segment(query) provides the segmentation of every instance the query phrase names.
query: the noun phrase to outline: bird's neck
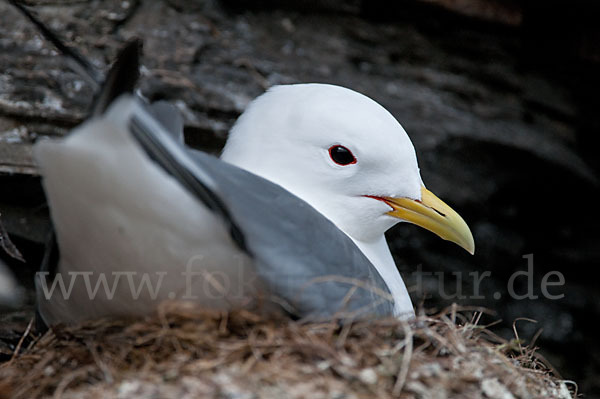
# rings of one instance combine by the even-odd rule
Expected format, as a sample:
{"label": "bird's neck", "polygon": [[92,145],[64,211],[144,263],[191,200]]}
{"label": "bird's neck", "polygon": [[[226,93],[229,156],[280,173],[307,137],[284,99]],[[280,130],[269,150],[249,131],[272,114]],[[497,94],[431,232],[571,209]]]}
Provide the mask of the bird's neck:
{"label": "bird's neck", "polygon": [[386,283],[394,300],[394,311],[395,315],[403,318],[409,318],[414,317],[414,310],[407,290],[390,252],[385,236],[382,235],[379,239],[367,242],[354,240],[355,243],[359,248],[371,262]]}

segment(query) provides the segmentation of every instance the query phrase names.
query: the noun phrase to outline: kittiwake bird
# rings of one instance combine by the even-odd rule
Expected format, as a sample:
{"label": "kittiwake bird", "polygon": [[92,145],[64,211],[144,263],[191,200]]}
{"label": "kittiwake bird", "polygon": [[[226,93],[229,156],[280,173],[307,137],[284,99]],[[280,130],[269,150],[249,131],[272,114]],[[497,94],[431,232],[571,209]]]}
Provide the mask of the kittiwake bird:
{"label": "kittiwake bird", "polygon": [[119,55],[101,88],[90,118],[64,138],[41,140],[34,145],[34,156],[42,175],[55,232],[55,243],[48,248],[42,272],[37,275],[38,312],[46,326],[108,316],[144,315],[153,312],[161,301],[172,299],[191,300],[202,306],[224,310],[240,307],[283,310],[297,317],[312,319],[378,316],[413,317],[414,311],[406,287],[395,265],[383,233],[398,222],[414,223],[474,253],[473,237],[463,218],[423,186],[413,145],[399,122],[378,103],[350,89],[324,84],[302,84],[275,86],[252,102],[233,127],[220,159],[185,146],[182,139],[182,122],[175,108],[164,103],[150,104],[132,93],[138,74],[139,45],[133,41]]}

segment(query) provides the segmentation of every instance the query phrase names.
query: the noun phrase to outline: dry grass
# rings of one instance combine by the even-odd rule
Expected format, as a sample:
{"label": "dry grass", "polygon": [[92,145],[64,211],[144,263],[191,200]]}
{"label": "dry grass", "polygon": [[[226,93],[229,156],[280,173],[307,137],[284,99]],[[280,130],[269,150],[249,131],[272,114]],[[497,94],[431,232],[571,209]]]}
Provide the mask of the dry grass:
{"label": "dry grass", "polygon": [[468,319],[454,307],[439,314],[407,323],[394,320],[362,322],[340,326],[334,323],[305,324],[282,318],[268,318],[244,311],[226,314],[203,311],[186,304],[165,304],[156,317],[141,321],[101,320],[78,327],[57,329],[44,335],[27,348],[21,347],[12,360],[0,366],[0,397],[28,398],[43,397],[68,398],[194,398],[198,397],[233,398],[370,398],[374,397],[429,398],[571,398],[566,385],[555,377],[532,349],[521,347],[519,340],[505,341],[477,324],[481,314],[476,312]]}

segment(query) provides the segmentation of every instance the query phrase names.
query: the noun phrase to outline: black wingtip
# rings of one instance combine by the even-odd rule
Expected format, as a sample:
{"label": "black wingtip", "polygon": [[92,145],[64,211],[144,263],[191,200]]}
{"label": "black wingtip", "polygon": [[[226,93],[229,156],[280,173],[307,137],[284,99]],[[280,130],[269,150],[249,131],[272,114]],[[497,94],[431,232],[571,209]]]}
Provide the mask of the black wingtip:
{"label": "black wingtip", "polygon": [[121,95],[127,93],[133,93],[138,80],[140,76],[140,61],[142,46],[142,41],[138,38],[134,38],[129,41],[119,52],[112,66],[92,107],[92,115],[99,115],[103,113],[113,101]]}

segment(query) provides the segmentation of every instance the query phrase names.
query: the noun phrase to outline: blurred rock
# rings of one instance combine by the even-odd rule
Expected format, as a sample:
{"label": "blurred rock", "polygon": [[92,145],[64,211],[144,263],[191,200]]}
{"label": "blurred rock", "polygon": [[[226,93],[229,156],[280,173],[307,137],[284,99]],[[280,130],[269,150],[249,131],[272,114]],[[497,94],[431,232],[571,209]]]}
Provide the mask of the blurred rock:
{"label": "blurred rock", "polygon": [[24,290],[18,283],[6,265],[0,260],[0,308],[10,308],[14,309],[22,305],[25,296],[24,294]]}

